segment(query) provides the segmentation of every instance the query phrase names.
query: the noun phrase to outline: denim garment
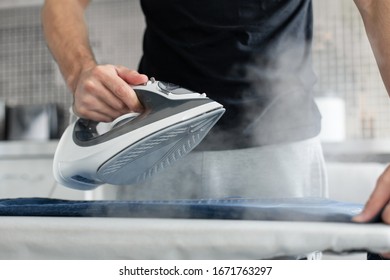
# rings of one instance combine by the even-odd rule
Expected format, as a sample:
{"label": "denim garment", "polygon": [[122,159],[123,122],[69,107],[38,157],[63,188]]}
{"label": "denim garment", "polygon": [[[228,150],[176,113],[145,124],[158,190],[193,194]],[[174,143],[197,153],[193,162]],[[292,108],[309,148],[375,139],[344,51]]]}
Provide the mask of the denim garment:
{"label": "denim garment", "polygon": [[245,220],[290,221],[337,222],[351,222],[351,218],[362,210],[363,205],[359,204],[342,202],[320,198],[294,198],[260,199],[231,198],[221,199],[179,200],[120,201],[108,200],[83,201],[65,200],[45,198],[18,198],[14,199],[0,199],[0,216],[50,216],[73,217],[114,217],[149,218],[173,218],[196,219],[232,219]]}

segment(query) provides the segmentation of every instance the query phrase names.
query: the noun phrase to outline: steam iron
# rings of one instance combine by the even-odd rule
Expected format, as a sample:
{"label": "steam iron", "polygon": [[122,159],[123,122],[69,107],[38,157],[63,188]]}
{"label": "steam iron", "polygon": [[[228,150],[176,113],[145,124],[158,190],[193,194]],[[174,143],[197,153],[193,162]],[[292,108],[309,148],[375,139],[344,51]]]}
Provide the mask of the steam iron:
{"label": "steam iron", "polygon": [[179,159],[186,155],[199,144],[225,111],[222,105],[210,99],[204,94],[194,92],[174,84],[155,80],[151,78],[147,83],[133,88],[144,107],[144,112],[140,114],[132,113],[123,115],[110,123],[97,122],[79,118],[67,127],[59,142],[54,156],[53,169],[54,176],[57,182],[68,187],[81,190],[91,190],[103,184],[126,185],[137,183],[143,181],[171,165]]}

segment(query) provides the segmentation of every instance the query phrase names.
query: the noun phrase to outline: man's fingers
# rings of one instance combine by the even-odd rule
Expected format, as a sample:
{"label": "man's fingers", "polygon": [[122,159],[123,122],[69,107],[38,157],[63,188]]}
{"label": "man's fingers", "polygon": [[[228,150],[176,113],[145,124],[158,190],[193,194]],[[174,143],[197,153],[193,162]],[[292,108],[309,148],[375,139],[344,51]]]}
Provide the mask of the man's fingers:
{"label": "man's fingers", "polygon": [[124,103],[131,111],[140,112],[141,112],[143,108],[136,94],[129,84],[118,78],[118,80],[111,82],[111,83],[107,81],[105,85],[106,85],[109,90],[114,94],[114,96]]}
{"label": "man's fingers", "polygon": [[[96,92],[95,91],[95,95],[89,94],[85,94],[75,99],[74,106],[75,113],[79,116],[84,118],[91,119],[98,121],[110,122],[121,115],[129,112],[128,108],[114,96],[110,93],[108,93],[107,89],[103,88]],[[105,95],[111,95],[105,99],[104,97]],[[114,107],[109,104],[114,103],[115,105]]]}
{"label": "man's fingers", "polygon": [[390,204],[389,202],[383,210],[382,215],[382,219],[384,223],[389,224],[390,224]]}
{"label": "man's fingers", "polygon": [[[367,202],[362,212],[358,215],[353,218],[353,221],[360,222],[366,222],[372,219],[382,210],[385,205],[389,203],[390,199],[390,167],[389,165],[379,178],[375,188]],[[386,212],[389,216],[390,213]],[[390,211],[389,209],[385,211]],[[384,215],[384,213],[381,214]]]}
{"label": "man's fingers", "polygon": [[[381,175],[378,179],[376,186],[365,206],[362,212],[358,215],[353,218],[353,221],[358,222],[368,222],[380,213],[382,221],[387,224],[390,224],[390,164]],[[383,258],[390,259],[390,252],[387,252],[380,254]]]}
{"label": "man's fingers", "polygon": [[93,68],[88,69],[84,72],[79,80],[78,84],[74,93],[74,107],[77,113],[80,117],[92,119],[98,121],[111,121],[119,116],[129,112],[141,112],[143,108],[139,100],[131,85],[146,83],[148,79],[147,76],[139,74],[137,71],[131,70],[122,66],[104,65],[99,65]]}
{"label": "man's fingers", "polygon": [[98,81],[92,80],[85,82],[83,89],[84,94],[80,97],[81,106],[86,107],[89,109],[93,109],[97,100],[97,99],[104,103],[105,103],[114,109],[120,112],[124,113],[129,110],[125,104],[121,100],[111,93],[111,91],[105,87]]}
{"label": "man's fingers", "polygon": [[[98,80],[102,82],[109,92],[119,100],[125,104],[129,110],[138,112],[142,111],[143,108],[130,84],[120,76],[116,68],[104,68],[104,66],[100,66],[95,68],[93,74]],[[127,70],[129,76],[133,77],[133,81],[134,80],[143,80],[138,78],[134,79],[138,75],[136,71]],[[121,71],[126,72],[125,69]],[[109,98],[107,95],[105,98]]]}
{"label": "man's fingers", "polygon": [[374,218],[381,210],[382,208],[385,204],[385,202],[380,202],[383,200],[378,196],[380,195],[380,191],[376,190],[371,196],[367,202],[366,203],[362,212],[353,218],[353,221],[358,222],[368,222]]}
{"label": "man's fingers", "polygon": [[77,106],[77,104],[75,104],[74,109],[75,114],[80,117],[97,121],[102,122],[110,122],[124,113],[111,108],[111,107],[106,104],[100,102],[96,102],[94,105],[93,109],[89,109],[88,107]]}
{"label": "man's fingers", "polygon": [[128,69],[128,68],[118,65],[120,66],[115,66],[115,68],[119,77],[120,77],[129,84],[132,85],[138,85],[146,83],[148,81],[148,77],[146,75],[138,73],[137,71]]}

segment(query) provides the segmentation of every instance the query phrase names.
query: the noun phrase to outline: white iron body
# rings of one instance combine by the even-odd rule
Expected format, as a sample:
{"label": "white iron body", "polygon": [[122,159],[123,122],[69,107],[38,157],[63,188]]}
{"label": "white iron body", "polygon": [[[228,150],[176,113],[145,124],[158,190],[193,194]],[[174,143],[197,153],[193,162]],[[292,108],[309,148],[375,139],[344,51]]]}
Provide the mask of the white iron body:
{"label": "white iron body", "polygon": [[[124,115],[111,123],[99,123],[89,126],[88,121],[79,119],[67,127],[60,140],[54,157],[53,170],[54,176],[57,182],[68,187],[83,190],[90,190],[106,183],[120,185],[134,184],[142,181],[171,165],[178,159],[184,156],[197,146],[225,111],[221,104],[210,99],[206,95],[193,92],[172,84],[156,81],[152,79],[144,85],[133,87],[147,112],[138,116],[133,114]],[[83,121],[87,123],[84,127]]]}

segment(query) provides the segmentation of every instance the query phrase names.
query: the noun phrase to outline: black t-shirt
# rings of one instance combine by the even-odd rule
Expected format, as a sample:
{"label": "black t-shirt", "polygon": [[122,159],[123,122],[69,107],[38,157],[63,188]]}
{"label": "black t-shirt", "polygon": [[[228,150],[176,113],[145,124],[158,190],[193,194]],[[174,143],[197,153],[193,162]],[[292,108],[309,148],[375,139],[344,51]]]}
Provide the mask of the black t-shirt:
{"label": "black t-shirt", "polygon": [[167,0],[160,1],[149,0],[140,0],[146,19],[147,26],[144,36],[144,53],[139,68],[141,72],[160,80],[174,83],[198,92],[204,92],[211,98],[223,104],[227,111],[205,139],[202,149],[226,149],[247,147],[302,140],[317,135],[320,130],[320,115],[312,97],[312,89],[316,79],[311,66],[312,18],[312,4],[310,0]]}

